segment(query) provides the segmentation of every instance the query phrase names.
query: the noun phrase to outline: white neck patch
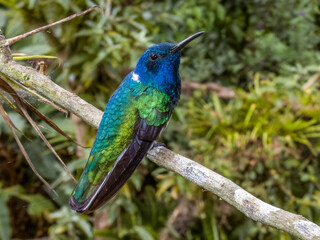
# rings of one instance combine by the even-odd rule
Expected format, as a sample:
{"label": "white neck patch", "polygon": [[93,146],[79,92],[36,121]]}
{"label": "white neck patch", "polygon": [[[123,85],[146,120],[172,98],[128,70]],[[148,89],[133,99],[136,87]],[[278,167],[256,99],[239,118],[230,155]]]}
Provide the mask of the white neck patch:
{"label": "white neck patch", "polygon": [[140,82],[139,77],[139,75],[133,72],[132,76],[132,80],[137,81],[135,82]]}

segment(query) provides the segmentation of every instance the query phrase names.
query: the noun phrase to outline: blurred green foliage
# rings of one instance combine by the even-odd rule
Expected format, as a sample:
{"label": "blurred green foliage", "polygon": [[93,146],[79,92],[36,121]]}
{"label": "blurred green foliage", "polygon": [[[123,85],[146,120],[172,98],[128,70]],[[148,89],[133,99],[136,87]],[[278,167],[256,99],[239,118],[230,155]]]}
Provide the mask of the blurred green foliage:
{"label": "blurred green foliage", "polygon": [[[127,73],[133,68],[141,53],[151,44],[165,41],[176,42],[197,31],[204,29],[207,33],[184,51],[180,69],[181,77],[185,80],[197,82],[214,82],[234,88],[237,98],[229,100],[220,99],[213,93],[196,90],[190,95],[184,94],[162,139],[173,150],[197,161],[229,178],[256,196],[273,205],[302,215],[320,225],[320,154],[320,114],[319,74],[320,22],[320,3],[316,0],[277,1],[267,0],[206,1],[202,0],[119,1],[0,0],[0,27],[7,38],[12,37],[57,20],[97,4],[103,8],[43,32],[12,45],[14,51],[30,54],[47,54],[58,57],[62,63],[61,68],[53,67],[48,73],[53,81],[75,92],[87,101],[103,109],[109,97]],[[48,236],[52,239],[91,239],[97,236],[107,239],[158,239],[166,229],[174,239],[292,239],[286,234],[252,221],[212,195],[183,178],[156,166],[145,159],[117,196],[103,208],[102,229],[95,222],[99,216],[81,216],[68,209],[68,198],[74,186],[69,177],[22,118],[14,112],[10,112],[10,117],[32,142],[21,136],[30,156],[40,173],[55,187],[60,197],[54,196],[41,185],[24,162],[4,122],[0,121],[1,142],[0,147],[0,235],[3,239]],[[76,157],[76,146],[45,126],[44,130],[51,143],[70,168],[78,177],[87,157]],[[72,121],[54,109],[39,102],[34,102],[38,109],[74,138],[77,129]],[[188,214],[183,215],[179,207],[185,198],[189,200]],[[92,145],[95,135],[94,129],[88,129],[86,144]],[[37,230],[25,232],[23,226],[31,225]],[[174,220],[173,213],[179,213],[182,217]],[[182,222],[182,226],[176,227],[177,222]],[[303,87],[308,81],[311,86]],[[90,149],[84,149],[87,156]]]}

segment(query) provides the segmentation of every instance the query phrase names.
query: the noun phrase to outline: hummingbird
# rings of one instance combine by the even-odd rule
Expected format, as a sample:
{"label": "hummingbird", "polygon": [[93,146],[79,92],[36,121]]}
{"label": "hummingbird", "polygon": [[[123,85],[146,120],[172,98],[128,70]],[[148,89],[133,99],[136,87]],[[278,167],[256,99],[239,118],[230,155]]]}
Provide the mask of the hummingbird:
{"label": "hummingbird", "polygon": [[84,214],[91,213],[100,207],[114,196],[126,182],[165,127],[170,119],[173,111],[179,100],[181,89],[181,82],[179,74],[179,70],[181,51],[186,45],[204,33],[203,31],[192,35],[180,42],[175,44],[166,42],[154,45],[147,49],[141,56],[138,61],[135,69],[126,76],[120,85],[110,98],[107,104],[101,121],[98,130],[94,144],[85,167],[75,188],[70,198],[70,207],[79,213]]}

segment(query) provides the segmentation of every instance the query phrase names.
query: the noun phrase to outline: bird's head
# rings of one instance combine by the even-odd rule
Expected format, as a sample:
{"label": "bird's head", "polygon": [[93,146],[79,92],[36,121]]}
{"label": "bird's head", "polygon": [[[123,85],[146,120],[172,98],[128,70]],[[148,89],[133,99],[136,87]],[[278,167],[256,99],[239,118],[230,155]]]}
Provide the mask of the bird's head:
{"label": "bird's head", "polygon": [[155,87],[163,91],[169,95],[175,94],[174,92],[177,85],[180,89],[179,67],[181,54],[181,50],[189,43],[196,38],[203,34],[205,32],[199,32],[194,34],[180,42],[176,44],[166,42],[154,45],[147,49],[144,53],[140,58],[134,71],[134,72],[141,82],[147,85]]}
{"label": "bird's head", "polygon": [[165,43],[156,44],[148,49],[140,58],[137,64],[136,70],[141,74],[145,73],[154,79],[160,72],[160,75],[165,74],[172,74],[178,71],[180,60],[180,51],[175,52],[171,52],[175,45],[175,44],[165,42]]}

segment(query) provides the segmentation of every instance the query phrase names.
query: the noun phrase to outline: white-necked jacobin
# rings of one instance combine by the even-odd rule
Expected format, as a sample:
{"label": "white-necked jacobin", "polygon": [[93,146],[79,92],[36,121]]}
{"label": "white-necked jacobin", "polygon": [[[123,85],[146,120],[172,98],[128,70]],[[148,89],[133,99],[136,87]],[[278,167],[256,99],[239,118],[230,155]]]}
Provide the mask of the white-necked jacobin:
{"label": "white-necked jacobin", "polygon": [[176,105],[180,97],[181,85],[181,81],[179,75],[179,70],[181,51],[187,44],[205,32],[199,32],[176,44],[168,43],[163,43],[157,44],[149,48],[139,59],[135,69],[127,75],[116,91],[114,92],[106,106],[89,159],[76,187],[73,192],[70,199],[70,204],[71,208],[80,213],[88,213],[92,212],[100,207],[117,193],[132,174],[145,155],[167,124]]}

